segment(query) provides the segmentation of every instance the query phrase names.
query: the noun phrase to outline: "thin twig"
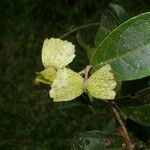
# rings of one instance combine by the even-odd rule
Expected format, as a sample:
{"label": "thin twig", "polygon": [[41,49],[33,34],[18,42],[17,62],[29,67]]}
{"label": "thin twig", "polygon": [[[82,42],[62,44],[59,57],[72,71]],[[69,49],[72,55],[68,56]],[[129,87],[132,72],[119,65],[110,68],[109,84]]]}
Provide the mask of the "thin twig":
{"label": "thin twig", "polygon": [[85,69],[84,69],[79,72],[78,73],[78,74],[83,75],[85,75]]}
{"label": "thin twig", "polygon": [[90,65],[89,65],[87,66],[82,70],[79,72],[78,73],[78,74],[83,75],[85,75],[86,80],[88,77],[89,70],[90,70],[92,66]]}
{"label": "thin twig", "polygon": [[88,78],[88,74],[92,66],[91,65],[87,65],[89,66],[86,66],[83,70],[79,72],[80,75],[84,75],[84,78],[83,87],[86,92],[86,83],[88,82],[86,82]]}
{"label": "thin twig", "polygon": [[133,146],[128,134],[127,130],[121,118],[119,113],[113,104],[112,106],[111,104],[111,108],[113,113],[117,119],[121,127],[123,132],[123,136],[125,140],[127,149],[129,150],[133,150]]}
{"label": "thin twig", "polygon": [[86,24],[78,27],[74,29],[73,30],[66,33],[60,36],[59,38],[62,39],[71,34],[79,30],[89,27],[93,26],[97,26],[100,25],[100,22],[95,22],[97,23]]}
{"label": "thin twig", "polygon": [[84,77],[86,81],[88,78],[88,74],[92,66],[91,65],[87,65],[89,66],[86,66],[85,71],[85,77]]}

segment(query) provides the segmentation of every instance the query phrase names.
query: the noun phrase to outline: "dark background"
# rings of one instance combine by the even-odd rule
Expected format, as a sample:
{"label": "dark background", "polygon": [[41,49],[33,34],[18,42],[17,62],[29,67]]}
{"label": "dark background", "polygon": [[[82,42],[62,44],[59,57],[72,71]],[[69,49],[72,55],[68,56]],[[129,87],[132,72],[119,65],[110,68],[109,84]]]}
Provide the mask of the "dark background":
{"label": "dark background", "polygon": [[[103,125],[108,119],[102,117],[107,115],[102,112],[93,113],[86,105],[82,104],[77,101],[73,101],[68,103],[53,103],[48,94],[49,88],[48,86],[37,86],[34,84],[35,72],[43,69],[41,61],[41,49],[45,38],[57,37],[81,25],[100,21],[100,17],[102,13],[107,7],[108,3],[116,3],[123,7],[128,13],[129,17],[131,17],[150,10],[150,2],[147,0],[134,0],[130,1],[118,0],[107,1],[93,0],[18,0],[0,0],[0,150],[26,150],[30,149],[41,150],[48,150],[69,149],[70,140],[74,134],[85,131],[95,129],[104,129]],[[77,70],[81,69],[85,65],[86,59],[83,52],[77,51],[77,55],[81,56],[72,65]],[[76,43],[74,39],[75,34],[66,38]],[[98,27],[94,27],[95,34]],[[107,116],[109,121],[111,116]]]}

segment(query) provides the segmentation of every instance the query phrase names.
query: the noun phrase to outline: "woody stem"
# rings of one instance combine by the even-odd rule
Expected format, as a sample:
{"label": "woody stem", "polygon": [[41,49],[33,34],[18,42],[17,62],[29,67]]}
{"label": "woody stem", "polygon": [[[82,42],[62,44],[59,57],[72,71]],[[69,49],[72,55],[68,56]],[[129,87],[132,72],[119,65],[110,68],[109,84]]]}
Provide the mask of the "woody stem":
{"label": "woody stem", "polygon": [[133,150],[133,146],[128,134],[127,130],[120,116],[119,111],[118,113],[116,106],[115,108],[115,104],[114,102],[112,106],[111,104],[111,109],[113,113],[117,119],[121,127],[123,134],[123,136],[125,140],[127,149],[129,150]]}

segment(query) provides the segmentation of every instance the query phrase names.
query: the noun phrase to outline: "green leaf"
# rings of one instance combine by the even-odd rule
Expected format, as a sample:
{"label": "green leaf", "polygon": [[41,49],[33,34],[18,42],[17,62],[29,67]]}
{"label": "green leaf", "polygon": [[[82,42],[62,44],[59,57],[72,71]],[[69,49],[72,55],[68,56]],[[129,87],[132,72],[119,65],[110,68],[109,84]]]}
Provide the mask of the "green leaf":
{"label": "green leaf", "polygon": [[100,131],[87,131],[89,132],[82,133],[74,137],[71,143],[71,150],[106,150],[106,148],[109,149],[113,150],[114,148],[114,150],[121,149],[122,145],[122,144],[124,141],[122,137],[115,135]]}
{"label": "green leaf", "polygon": [[110,32],[116,28],[119,24],[119,22],[114,14],[109,10],[107,10],[103,15],[102,13],[101,20],[101,24],[95,36],[94,40],[94,44],[96,48],[100,45],[103,40],[108,36]]}
{"label": "green leaf", "polygon": [[102,13],[101,19],[101,23],[100,27],[97,32],[94,40],[94,44],[97,48],[99,46],[104,39],[105,37],[106,39],[107,35],[121,23],[127,19],[127,14],[125,10],[120,6],[116,4],[109,4],[109,9],[106,9],[106,10],[103,15]]}
{"label": "green leaf", "polygon": [[81,37],[79,33],[76,35],[76,39],[79,45],[85,50],[86,50],[87,56],[89,60],[90,60],[90,59],[95,52],[96,50],[96,48],[92,48],[91,46],[86,44],[82,37]]}
{"label": "green leaf", "polygon": [[115,4],[109,4],[110,8],[114,11],[116,16],[120,23],[121,22],[122,22],[126,20],[128,15],[127,16],[127,12],[124,10],[125,9],[120,6],[121,5]]}
{"label": "green leaf", "polygon": [[144,91],[142,90],[146,89],[150,87],[150,77],[144,77],[146,78],[138,79],[139,80],[126,81],[122,82],[121,90],[120,93],[121,91],[121,96],[130,96],[134,97],[133,96],[135,97],[137,94],[138,93],[140,92],[141,93],[140,91]]}
{"label": "green leaf", "polygon": [[96,34],[94,41],[94,44],[97,48],[99,46],[104,39],[109,33],[110,31],[104,27],[102,26],[101,26]]}
{"label": "green leaf", "polygon": [[132,18],[127,21],[119,26],[106,37],[99,46],[97,50],[93,56],[91,60],[91,63],[93,67],[94,72],[95,71],[102,66],[109,63],[111,66],[116,79],[119,80],[132,80],[148,76],[150,75],[150,27],[149,29],[150,23],[150,12],[145,13]]}
{"label": "green leaf", "polygon": [[43,83],[46,84],[51,84],[54,79],[56,75],[56,71],[53,67],[49,67],[51,68],[48,68],[40,72],[35,73],[37,74],[37,76],[35,80],[35,84]]}
{"label": "green leaf", "polygon": [[116,123],[116,119],[114,118],[110,119],[112,120],[108,120],[110,121],[106,123],[102,129],[102,131],[106,132],[113,133],[118,131],[118,123]]}
{"label": "green leaf", "polygon": [[150,127],[150,104],[146,104],[146,105],[137,106],[133,106],[122,108],[123,113],[129,118],[134,121],[144,126],[149,127]]}

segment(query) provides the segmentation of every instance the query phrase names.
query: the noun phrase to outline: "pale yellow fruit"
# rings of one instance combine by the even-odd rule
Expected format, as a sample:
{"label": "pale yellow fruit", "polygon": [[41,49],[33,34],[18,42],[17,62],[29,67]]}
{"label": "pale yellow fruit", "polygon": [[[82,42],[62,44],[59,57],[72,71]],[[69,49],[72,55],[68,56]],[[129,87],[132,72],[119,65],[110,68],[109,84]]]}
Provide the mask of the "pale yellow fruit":
{"label": "pale yellow fruit", "polygon": [[56,69],[53,67],[49,67],[51,68],[48,68],[40,72],[35,73],[37,74],[36,80],[35,78],[35,83],[37,84],[42,83],[47,84],[51,84],[55,78],[56,76]]}
{"label": "pale yellow fruit", "polygon": [[111,69],[110,65],[106,65],[104,66],[96,71],[96,72],[93,73],[87,81],[86,86],[87,92],[92,96],[98,99],[114,99],[116,95],[115,90],[114,92],[114,88],[115,88],[117,84],[115,80],[112,72],[111,71],[110,73]]}
{"label": "pale yellow fruit", "polygon": [[71,70],[66,68],[62,68],[57,71],[56,77],[51,86],[50,95],[51,98],[53,98],[53,100],[57,102],[62,101],[67,101],[75,99],[77,97],[83,93],[83,78],[77,73]]}
{"label": "pale yellow fruit", "polygon": [[75,99],[77,97],[83,93],[83,91],[86,92],[93,97],[98,98],[96,99],[109,100],[114,99],[116,95],[116,93],[114,90],[117,84],[114,78],[114,76],[112,72],[111,71],[111,66],[108,64],[99,69],[94,73],[85,81],[84,80],[81,76],[81,75],[69,69],[65,68],[59,69],[53,82],[51,88],[50,93],[50,97],[53,98],[54,101],[58,102],[63,101],[67,101]]}
{"label": "pale yellow fruit", "polygon": [[75,47],[72,43],[65,40],[64,41],[60,39],[55,38],[51,38],[49,39],[45,39],[42,50],[42,62],[45,68],[54,67],[58,69],[59,68],[61,68],[68,65],[72,61],[75,56]]}

